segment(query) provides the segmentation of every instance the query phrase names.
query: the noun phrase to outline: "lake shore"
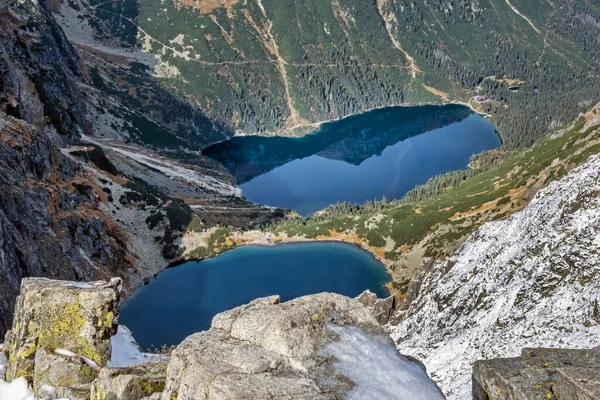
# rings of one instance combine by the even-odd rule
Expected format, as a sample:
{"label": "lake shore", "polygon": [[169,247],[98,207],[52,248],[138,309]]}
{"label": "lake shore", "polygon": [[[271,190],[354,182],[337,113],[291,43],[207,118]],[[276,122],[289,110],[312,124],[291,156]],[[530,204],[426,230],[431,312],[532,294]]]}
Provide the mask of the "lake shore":
{"label": "lake shore", "polygon": [[[234,231],[226,237],[227,246],[225,251],[242,246],[250,245],[269,246],[274,246],[282,244],[304,243],[315,242],[338,242],[350,244],[358,247],[368,252],[385,267],[387,273],[391,276],[392,280],[385,285],[390,294],[398,296],[401,294],[394,287],[392,283],[401,279],[404,276],[397,271],[395,262],[386,258],[385,253],[394,247],[396,243],[388,243],[383,247],[378,247],[372,246],[365,242],[355,232],[341,232],[332,231],[327,235],[320,235],[314,238],[310,238],[302,236],[291,236],[286,233],[276,235],[270,232],[265,232],[258,230],[249,230],[247,231]],[[193,257],[195,249],[209,246],[207,239],[214,230],[210,230],[202,232],[188,232],[182,240],[182,244],[187,249],[179,260],[174,265],[180,264],[187,261],[203,259],[204,258]],[[209,258],[217,256],[224,251],[215,251],[213,255],[205,258]]]}

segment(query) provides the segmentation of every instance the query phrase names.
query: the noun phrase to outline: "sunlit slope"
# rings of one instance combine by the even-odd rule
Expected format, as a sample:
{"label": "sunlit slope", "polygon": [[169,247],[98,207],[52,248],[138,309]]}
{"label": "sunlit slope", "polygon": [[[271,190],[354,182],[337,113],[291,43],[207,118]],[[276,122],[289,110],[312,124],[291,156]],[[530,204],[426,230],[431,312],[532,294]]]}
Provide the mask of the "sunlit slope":
{"label": "sunlit slope", "polygon": [[473,171],[454,173],[434,179],[409,193],[405,200],[388,204],[379,202],[367,204],[361,207],[343,204],[335,206],[310,218],[290,220],[273,228],[274,233],[290,236],[351,238],[369,245],[373,251],[381,253],[395,271],[396,287],[404,290],[403,278],[409,278],[423,256],[442,257],[451,254],[467,236],[484,222],[504,218],[524,208],[538,190],[550,182],[566,175],[570,170],[586,161],[591,155],[600,153],[600,107],[566,127],[558,130],[545,137],[528,150],[515,152],[502,152],[494,151],[476,159]]}
{"label": "sunlit slope", "polygon": [[217,1],[157,0],[111,2],[78,0],[85,16],[103,41],[118,39],[123,43],[140,47],[158,58],[153,72],[163,85],[202,109],[212,118],[246,132],[289,133],[300,127],[312,128],[316,123],[384,105],[455,100],[470,101],[474,107],[492,114],[506,144],[516,146],[529,145],[550,127],[567,123],[598,100],[600,50],[596,40],[600,30],[600,6],[584,0],[569,2],[538,0],[481,0],[468,2],[389,0],[369,2],[358,0],[221,0]]}

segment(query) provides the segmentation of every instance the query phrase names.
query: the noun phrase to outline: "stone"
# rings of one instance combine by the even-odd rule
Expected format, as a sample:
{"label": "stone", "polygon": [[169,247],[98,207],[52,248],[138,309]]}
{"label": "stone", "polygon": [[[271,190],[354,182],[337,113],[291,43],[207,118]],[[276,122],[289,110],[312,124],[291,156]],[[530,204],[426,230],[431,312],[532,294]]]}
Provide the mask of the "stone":
{"label": "stone", "polygon": [[374,305],[377,300],[378,299],[376,294],[367,289],[358,296],[357,299],[360,303],[366,306],[374,306]]}
{"label": "stone", "polygon": [[318,400],[341,399],[354,385],[352,381],[334,371],[334,357],[325,355],[322,349],[328,343],[339,339],[332,326],[342,327],[348,325],[370,333],[374,341],[387,337],[391,348],[395,350],[390,338],[384,331],[371,309],[358,300],[335,294],[323,293],[280,303],[278,296],[261,299],[215,316],[210,330],[195,334],[185,339],[174,351],[167,370],[167,382],[160,400],[193,400],[198,399],[217,400],[237,398],[260,399]]}
{"label": "stone", "polygon": [[100,281],[85,284],[65,281],[58,281],[42,278],[24,278],[21,284],[21,293],[17,299],[12,328],[6,335],[5,350],[8,354],[10,364],[6,374],[8,382],[23,375],[32,385],[37,353],[41,348],[49,354],[57,349],[63,349],[85,357],[101,367],[106,365],[111,353],[110,337],[116,333],[121,285],[121,279],[115,278],[108,283]]}
{"label": "stone", "polygon": [[521,357],[477,361],[473,368],[473,400],[536,400],[540,399],[553,400],[591,400],[600,398],[600,351],[595,350],[541,349],[523,349]]}
{"label": "stone", "polygon": [[360,303],[365,305],[371,310],[373,314],[380,324],[385,324],[389,322],[396,309],[396,296],[390,296],[384,299],[378,299],[376,294],[375,294],[369,290],[366,290],[358,296],[357,299]]}
{"label": "stone", "polygon": [[143,398],[142,400],[161,400],[162,393],[155,393],[154,394],[148,397]]}
{"label": "stone", "polygon": [[35,358],[33,386],[34,392],[38,397],[46,399],[67,398],[71,400],[88,400],[90,391],[91,385],[99,373],[96,370],[85,363],[80,357],[76,356],[71,357],[49,352],[40,347],[35,354]]}
{"label": "stone", "polygon": [[161,394],[165,386],[168,359],[158,359],[143,364],[124,368],[104,368],[101,370],[97,380],[92,384],[90,400],[114,400],[118,399],[129,400],[139,400]]}
{"label": "stone", "polygon": [[396,303],[396,296],[391,296],[384,299],[377,299],[373,306],[372,310],[376,318],[380,324],[385,324],[389,322],[391,318],[395,311]]}

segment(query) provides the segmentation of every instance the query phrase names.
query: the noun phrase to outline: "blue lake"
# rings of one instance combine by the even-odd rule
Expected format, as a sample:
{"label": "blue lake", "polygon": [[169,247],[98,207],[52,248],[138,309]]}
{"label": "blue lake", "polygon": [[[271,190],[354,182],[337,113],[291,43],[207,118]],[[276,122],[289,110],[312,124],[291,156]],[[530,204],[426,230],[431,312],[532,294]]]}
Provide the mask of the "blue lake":
{"label": "blue lake", "polygon": [[481,152],[499,147],[501,140],[490,122],[464,106],[448,105],[444,106],[392,107],[373,111],[326,124],[316,133],[299,138],[267,137],[248,136],[235,138],[208,148],[204,154],[222,163],[236,178],[244,196],[254,203],[295,210],[304,216],[339,202],[363,203],[368,200],[378,200],[385,196],[388,200],[401,198],[411,189],[437,175],[456,170],[467,168],[472,156]]}
{"label": "blue lake", "polygon": [[189,262],[166,270],[154,280],[139,289],[121,306],[120,322],[130,328],[142,349],[157,348],[164,344],[175,345],[191,334],[209,328],[212,318],[218,313],[247,303],[257,298],[277,294],[285,301],[308,294],[332,292],[354,297],[368,289],[385,298],[389,295],[384,285],[391,280],[383,265],[369,253],[353,245],[328,242],[274,245],[270,246],[246,246],[237,248],[211,259]]}

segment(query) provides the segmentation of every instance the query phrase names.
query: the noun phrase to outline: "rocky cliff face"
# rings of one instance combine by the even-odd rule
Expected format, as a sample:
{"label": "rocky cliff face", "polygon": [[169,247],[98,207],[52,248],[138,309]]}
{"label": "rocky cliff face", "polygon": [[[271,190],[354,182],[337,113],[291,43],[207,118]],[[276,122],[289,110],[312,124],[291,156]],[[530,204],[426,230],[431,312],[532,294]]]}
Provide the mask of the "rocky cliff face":
{"label": "rocky cliff face", "polygon": [[[186,203],[214,202],[226,208],[233,202],[244,211],[229,218],[228,225],[243,224],[254,219],[268,218],[272,211],[250,206],[238,197],[233,177],[215,163],[191,154],[187,156],[188,164],[170,160],[133,145],[94,139],[91,135],[111,137],[111,132],[122,132],[120,138],[136,141],[126,132],[134,125],[154,138],[168,136],[167,141],[173,148],[201,146],[223,137],[218,128],[181,101],[171,101],[169,96],[146,92],[146,86],[103,74],[80,55],[87,53],[74,49],[51,12],[52,2],[22,1],[0,1],[0,321],[0,335],[8,329],[21,278],[28,276],[42,276],[85,281],[120,276],[125,279],[125,288],[131,289],[161,270],[181,253],[178,243],[179,236],[191,225],[202,230],[203,223]],[[123,91],[136,90],[126,99],[153,98],[153,102],[138,102],[162,111],[149,116],[150,111],[119,103],[121,92],[102,83],[103,79],[119,81]],[[130,77],[134,75],[128,66],[114,68]],[[102,107],[107,104],[119,104],[119,112],[112,109],[112,114]],[[200,210],[210,220],[210,211]]]}
{"label": "rocky cliff face", "polygon": [[68,42],[46,6],[46,2],[26,1],[1,1],[0,9],[0,253],[0,332],[4,333],[10,324],[11,315],[21,278],[25,276],[44,276],[86,280],[107,276],[132,265],[127,253],[125,232],[98,210],[99,196],[94,191],[95,184],[75,160],[62,154],[58,147],[74,143],[89,126],[85,119],[85,105],[75,82],[81,78],[77,55]]}
{"label": "rocky cliff face", "polygon": [[95,183],[75,161],[63,155],[48,136],[38,129],[19,119],[0,116],[0,253],[0,332],[4,333],[10,324],[15,299],[19,291],[20,279],[26,276],[62,277],[77,280],[87,280],[104,278],[119,271],[125,271],[134,265],[127,252],[127,235],[113,220],[100,212]]}
{"label": "rocky cliff face", "polygon": [[445,261],[426,264],[411,284],[408,305],[397,313],[398,325],[393,328],[393,336],[401,352],[417,357],[424,362],[449,399],[464,399],[470,397],[470,368],[477,359],[518,356],[524,347],[570,347],[591,348],[600,345],[600,313],[598,303],[600,299],[600,157],[595,156],[587,163],[539,192],[527,208],[506,220],[486,223],[468,239],[454,256]]}
{"label": "rocky cliff face", "polygon": [[473,400],[508,400],[519,399],[534,400],[538,399],[559,400],[591,400],[600,398],[600,351],[596,350],[536,349],[524,349],[520,357],[479,361],[475,363],[473,374]]}
{"label": "rocky cliff face", "polygon": [[[45,400],[62,398],[104,400],[179,400],[251,398],[256,399],[333,400],[340,399],[391,398],[440,400],[444,397],[420,364],[401,356],[378,321],[385,303],[391,306],[394,302],[376,301],[369,293],[357,299],[326,293],[304,297],[280,304],[278,295],[261,299],[215,316],[210,330],[191,335],[173,351],[171,357],[145,357],[127,337],[128,345],[123,346],[123,333],[112,337],[112,354],[109,338],[116,333],[120,279],[85,284],[44,279],[24,279],[13,324],[0,355],[0,368],[7,368],[7,383],[0,379],[0,397],[8,386],[30,384],[36,397]],[[8,354],[7,367],[3,355]]]}
{"label": "rocky cliff face", "polygon": [[27,0],[18,2],[3,0],[0,4],[0,110],[11,116],[25,120],[51,137],[61,144],[70,143],[81,134],[85,126],[85,106],[82,101],[82,96],[76,86],[76,80],[81,77],[78,61],[78,57],[49,11],[46,7],[47,3]]}

